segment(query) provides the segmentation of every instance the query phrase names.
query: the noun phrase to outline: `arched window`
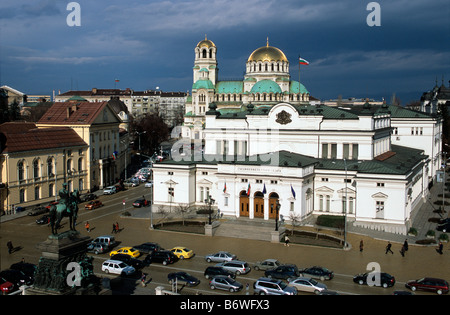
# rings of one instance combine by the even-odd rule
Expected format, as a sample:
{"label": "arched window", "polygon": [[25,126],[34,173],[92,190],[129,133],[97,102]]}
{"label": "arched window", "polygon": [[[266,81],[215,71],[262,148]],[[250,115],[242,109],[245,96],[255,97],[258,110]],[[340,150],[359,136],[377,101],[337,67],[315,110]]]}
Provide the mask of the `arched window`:
{"label": "arched window", "polygon": [[25,165],[24,161],[19,161],[17,165],[18,176],[18,180],[21,181],[25,180]]}
{"label": "arched window", "polygon": [[68,159],[66,163],[67,168],[66,170],[68,174],[70,174],[72,170],[72,159]]}
{"label": "arched window", "polygon": [[54,174],[55,173],[54,171],[53,162],[53,158],[49,157],[47,160],[47,176],[53,176],[50,174]]}
{"label": "arched window", "polygon": [[33,162],[33,178],[35,178],[35,179],[40,177],[40,161],[39,159],[35,159]]}
{"label": "arched window", "polygon": [[205,48],[202,52],[202,56],[203,58],[207,58],[207,51]]}

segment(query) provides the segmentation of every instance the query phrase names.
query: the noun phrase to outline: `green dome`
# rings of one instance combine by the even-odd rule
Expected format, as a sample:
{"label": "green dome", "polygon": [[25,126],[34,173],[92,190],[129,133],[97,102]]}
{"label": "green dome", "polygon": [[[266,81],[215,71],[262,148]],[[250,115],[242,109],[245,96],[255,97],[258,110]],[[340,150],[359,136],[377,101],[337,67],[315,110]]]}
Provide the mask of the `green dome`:
{"label": "green dome", "polygon": [[251,93],[282,93],[282,91],[279,85],[275,82],[271,80],[261,80],[254,85],[251,90]]}
{"label": "green dome", "polygon": [[210,80],[201,79],[199,80],[193,84],[192,89],[192,90],[205,89],[214,89],[214,85],[213,84]]}
{"label": "green dome", "polygon": [[[298,81],[291,81],[290,84],[290,93],[295,94],[299,94],[299,83]],[[301,85],[300,92],[302,94],[306,93],[309,94],[309,92],[303,84],[300,84]]]}

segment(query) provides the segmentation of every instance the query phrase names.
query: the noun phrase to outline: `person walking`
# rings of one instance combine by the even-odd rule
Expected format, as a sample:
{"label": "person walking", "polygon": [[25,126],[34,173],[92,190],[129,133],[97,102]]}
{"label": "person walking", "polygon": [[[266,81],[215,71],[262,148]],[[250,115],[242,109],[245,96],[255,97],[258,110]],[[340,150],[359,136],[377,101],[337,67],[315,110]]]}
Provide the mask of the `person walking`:
{"label": "person walking", "polygon": [[363,240],[360,240],[360,243],[359,248],[360,252],[363,252],[364,246]]}
{"label": "person walking", "polygon": [[436,250],[441,256],[443,253],[443,243],[440,241],[437,249]]}
{"label": "person walking", "polygon": [[90,232],[90,225],[88,221],[86,221],[85,226],[87,232]]}
{"label": "person walking", "polygon": [[119,226],[118,222],[116,222],[115,227],[116,233],[120,232],[119,231]]}
{"label": "person walking", "polygon": [[12,243],[10,239],[7,243],[8,253],[11,254],[14,248]]}
{"label": "person walking", "polygon": [[115,222],[114,224],[113,222],[112,228],[112,232],[110,233],[115,233],[113,234],[117,233],[116,226]]}
{"label": "person walking", "polygon": [[146,275],[143,271],[140,279],[141,283],[141,285],[144,287],[146,287]]}
{"label": "person walking", "polygon": [[391,252],[392,255],[393,253],[393,251],[391,249],[392,245],[389,241],[386,247],[386,251],[385,254],[388,254],[386,253]]}
{"label": "person walking", "polygon": [[400,254],[403,256],[401,257],[405,257],[405,254],[406,250],[405,245],[402,245],[402,247],[400,251]]}
{"label": "person walking", "polygon": [[404,244],[403,244],[405,252],[408,251],[409,246],[408,243],[407,239],[405,239]]}
{"label": "person walking", "polygon": [[285,242],[284,246],[290,247],[289,246],[289,244],[290,240],[286,234],[285,238]]}

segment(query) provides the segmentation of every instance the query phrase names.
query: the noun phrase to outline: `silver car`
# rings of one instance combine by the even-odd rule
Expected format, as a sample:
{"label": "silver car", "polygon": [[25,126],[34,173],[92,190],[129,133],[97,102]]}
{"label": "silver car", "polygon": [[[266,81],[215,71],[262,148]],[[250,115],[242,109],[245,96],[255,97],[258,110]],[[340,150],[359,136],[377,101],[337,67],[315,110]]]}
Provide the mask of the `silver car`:
{"label": "silver car", "polygon": [[224,251],[220,251],[214,254],[209,254],[205,256],[205,260],[208,262],[224,262],[233,260],[237,259],[237,256],[228,252]]}
{"label": "silver car", "polygon": [[257,280],[253,285],[255,294],[266,295],[297,295],[297,290],[295,287],[289,286],[281,280],[270,279],[263,277]]}
{"label": "silver car", "polygon": [[257,261],[255,264],[254,269],[257,270],[266,270],[273,269],[281,265],[282,265],[278,260],[274,259],[267,259],[263,261]]}
{"label": "silver car", "polygon": [[311,292],[318,294],[323,291],[327,290],[327,286],[311,278],[299,277],[289,282],[289,285],[295,287],[298,291]]}
{"label": "silver car", "polygon": [[247,262],[235,260],[232,260],[232,261],[216,264],[216,266],[221,267],[225,269],[235,273],[237,275],[244,274],[248,274],[246,273],[250,272],[251,268]]}
{"label": "silver car", "polygon": [[235,280],[226,276],[216,276],[211,279],[209,283],[211,289],[217,289],[226,290],[230,292],[237,292],[241,290],[242,290],[243,286],[242,284]]}

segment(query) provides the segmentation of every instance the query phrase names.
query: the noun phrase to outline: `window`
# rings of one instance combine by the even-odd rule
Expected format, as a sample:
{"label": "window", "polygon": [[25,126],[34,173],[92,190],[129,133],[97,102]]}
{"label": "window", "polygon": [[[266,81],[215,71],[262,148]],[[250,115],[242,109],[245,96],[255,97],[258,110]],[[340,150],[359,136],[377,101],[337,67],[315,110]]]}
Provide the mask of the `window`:
{"label": "window", "polygon": [[168,175],[173,175],[175,173],[171,172],[168,172]]}
{"label": "window", "polygon": [[202,175],[208,175],[208,172],[202,172]]}
{"label": "window", "polygon": [[292,200],[290,203],[290,211],[294,211],[294,203]]}
{"label": "window", "polygon": [[19,161],[18,166],[17,164],[18,176],[18,180],[21,181],[25,180],[25,166],[23,161]]}
{"label": "window", "polygon": [[174,189],[173,187],[169,187],[168,190],[168,192],[169,202],[173,202],[174,196]]}
{"label": "window", "polygon": [[324,182],[328,182],[329,180],[329,178],[321,178],[321,181]]}
{"label": "window", "polygon": [[271,184],[278,184],[278,181],[276,180],[271,180]]}
{"label": "window", "polygon": [[248,179],[241,179],[242,184],[243,183],[247,183],[248,181]]}
{"label": "window", "polygon": [[319,195],[319,210],[322,211],[324,210],[324,203],[323,205],[324,200],[323,195]]}
{"label": "window", "polygon": [[36,179],[40,177],[40,174],[39,159],[35,159],[33,162],[33,178]]}
{"label": "window", "polygon": [[263,181],[261,179],[257,179],[256,182],[258,184],[262,184]]}
{"label": "window", "polygon": [[383,187],[386,185],[384,183],[378,182],[377,183],[377,187]]}
{"label": "window", "polygon": [[49,184],[48,193],[49,191],[48,197],[50,197],[54,196],[54,184]]}
{"label": "window", "polygon": [[52,176],[52,173],[54,176],[53,165],[53,160],[52,158],[48,158],[47,163],[47,172],[48,176]]}
{"label": "window", "polygon": [[376,211],[377,213],[383,211],[384,211],[384,201],[376,201]]}
{"label": "window", "polygon": [[39,200],[40,198],[40,187],[38,186],[37,185],[34,189],[34,196],[35,200]]}
{"label": "window", "polygon": [[228,202],[229,198],[227,197],[225,197],[224,202],[224,206],[228,206]]}

